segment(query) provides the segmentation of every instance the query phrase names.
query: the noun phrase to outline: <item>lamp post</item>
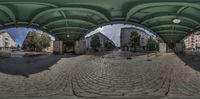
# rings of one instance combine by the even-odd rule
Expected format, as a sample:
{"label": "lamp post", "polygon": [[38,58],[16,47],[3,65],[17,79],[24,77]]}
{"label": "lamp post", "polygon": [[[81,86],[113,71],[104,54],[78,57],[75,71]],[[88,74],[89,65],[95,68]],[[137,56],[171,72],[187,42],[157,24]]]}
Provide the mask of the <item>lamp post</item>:
{"label": "lamp post", "polygon": [[178,24],[182,21],[180,19],[177,15],[175,19],[173,19],[173,23]]}
{"label": "lamp post", "polygon": [[71,37],[69,36],[71,35],[67,34],[67,38]]}

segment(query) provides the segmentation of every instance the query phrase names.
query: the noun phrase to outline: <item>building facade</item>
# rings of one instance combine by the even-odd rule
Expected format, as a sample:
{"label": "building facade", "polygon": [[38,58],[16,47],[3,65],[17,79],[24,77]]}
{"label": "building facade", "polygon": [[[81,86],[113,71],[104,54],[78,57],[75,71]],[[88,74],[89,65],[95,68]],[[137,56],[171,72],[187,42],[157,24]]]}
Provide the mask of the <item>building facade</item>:
{"label": "building facade", "polygon": [[184,41],[185,49],[188,50],[195,50],[197,46],[197,40],[198,36],[194,34],[191,34],[191,35],[187,37]]}
{"label": "building facade", "polygon": [[9,34],[10,33],[5,32],[1,32],[3,33],[0,33],[0,49],[5,49],[16,48],[17,46],[16,42],[15,42]]}
{"label": "building facade", "polygon": [[41,50],[44,52],[53,53],[54,40],[51,40],[50,42],[50,46]]}
{"label": "building facade", "polygon": [[156,39],[156,36],[150,35],[146,33],[143,31],[133,28],[123,28],[121,29],[120,38],[120,43],[121,49],[127,49],[124,47],[130,47],[129,43],[130,41],[131,32],[136,31],[140,36],[140,46],[143,48],[145,48],[147,44],[149,38],[151,37],[155,39]]}
{"label": "building facade", "polygon": [[185,49],[188,50],[200,50],[200,33],[197,32],[197,33],[192,34],[186,38],[184,40]]}
{"label": "building facade", "polygon": [[109,42],[115,46],[114,42],[108,38],[108,37],[103,34],[99,32],[100,33],[97,33],[93,35],[89,36],[91,37],[84,38],[86,39],[85,44],[86,42],[86,48],[87,50],[91,50],[92,49],[91,45],[90,41],[91,42],[93,36],[97,35],[98,36],[100,40],[101,46],[99,49],[101,51],[107,50],[106,49],[105,45],[108,41]]}

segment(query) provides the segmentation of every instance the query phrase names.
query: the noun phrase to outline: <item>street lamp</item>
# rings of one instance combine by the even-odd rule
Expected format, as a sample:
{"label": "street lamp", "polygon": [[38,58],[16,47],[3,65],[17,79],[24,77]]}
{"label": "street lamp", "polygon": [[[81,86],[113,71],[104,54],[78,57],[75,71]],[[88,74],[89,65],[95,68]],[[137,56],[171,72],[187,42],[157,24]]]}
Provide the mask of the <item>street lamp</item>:
{"label": "street lamp", "polygon": [[71,35],[67,34],[67,38],[71,37],[69,36]]}
{"label": "street lamp", "polygon": [[173,23],[178,24],[181,22],[180,18],[177,16],[174,20],[173,18]]}

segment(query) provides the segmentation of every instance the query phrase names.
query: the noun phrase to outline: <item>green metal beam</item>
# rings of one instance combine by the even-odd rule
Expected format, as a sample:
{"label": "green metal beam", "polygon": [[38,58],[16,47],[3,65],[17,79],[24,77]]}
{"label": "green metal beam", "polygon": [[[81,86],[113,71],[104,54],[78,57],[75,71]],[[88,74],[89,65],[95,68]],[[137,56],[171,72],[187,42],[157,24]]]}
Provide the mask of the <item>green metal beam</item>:
{"label": "green metal beam", "polygon": [[170,36],[168,35],[177,36],[186,36],[182,34],[172,33],[168,33],[166,34],[158,34],[163,36],[164,35]]}
{"label": "green metal beam", "polygon": [[68,33],[70,34],[54,34],[54,36],[67,36],[68,35],[72,37],[82,36],[83,35],[74,34],[70,33],[72,34]]}
{"label": "green metal beam", "polygon": [[158,35],[164,39],[171,38],[171,37],[178,38],[184,38],[186,36],[184,35]]}
{"label": "green metal beam", "polygon": [[42,5],[46,6],[57,7],[56,5],[50,3],[42,2],[26,2],[22,1],[18,2],[11,1],[13,2],[6,2],[2,1],[4,2],[0,2],[0,4],[31,4]]}
{"label": "green metal beam", "polygon": [[184,6],[182,7],[176,12],[176,16],[179,16],[187,7],[188,9],[188,6]]}
{"label": "green metal beam", "polygon": [[128,12],[126,16],[126,21],[128,21],[130,17],[135,15],[136,13],[148,8],[150,8],[158,6],[184,6],[185,8],[185,6],[194,8],[199,9],[200,9],[200,6],[197,4],[179,2],[162,2],[158,3],[149,3],[141,4],[137,6],[132,7]]}
{"label": "green metal beam", "polygon": [[82,32],[70,32],[66,31],[68,32],[57,32],[52,34],[86,34]]}
{"label": "green metal beam", "polygon": [[194,29],[193,28],[181,25],[177,24],[167,24],[165,25],[160,25],[149,28],[152,29],[158,29],[164,27],[177,27],[186,29],[190,30]]}
{"label": "green metal beam", "polygon": [[185,37],[183,37],[171,36],[167,36],[166,38],[166,35],[164,39],[167,40],[177,40],[178,41],[182,39],[183,38]]}
{"label": "green metal beam", "polygon": [[79,19],[60,19],[58,20],[52,21],[48,23],[43,25],[42,27],[45,27],[56,23],[68,21],[80,22],[90,24],[94,26],[96,26],[94,23],[87,21]]}
{"label": "green metal beam", "polygon": [[12,21],[16,24],[16,19],[15,15],[12,10],[5,6],[1,5],[0,6],[0,10],[7,14]]}
{"label": "green metal beam", "polygon": [[[156,20],[168,18],[169,19],[170,18],[174,18],[176,16],[156,16],[158,17],[154,17],[146,20],[141,23],[142,24],[146,24],[144,23],[150,22]],[[198,20],[194,20],[186,17],[181,16],[180,19],[189,21],[190,22],[192,23],[190,24],[195,24],[193,23],[200,25],[200,22],[196,21]]]}
{"label": "green metal beam", "polygon": [[47,14],[48,13],[56,11],[58,11],[63,10],[61,11],[65,10],[69,10],[70,12],[70,10],[75,11],[82,11],[91,12],[103,18],[104,18],[105,21],[109,22],[109,19],[103,14],[95,10],[86,8],[76,7],[63,7],[61,8],[55,8],[42,11],[34,16],[30,22],[31,25],[34,21],[35,21],[42,16]]}
{"label": "green metal beam", "polygon": [[66,30],[66,31],[71,29],[80,30],[87,31],[88,29],[77,27],[57,27],[59,28],[54,28],[47,31],[53,32],[59,30],[67,29]]}
{"label": "green metal beam", "polygon": [[177,30],[163,30],[159,31],[154,31],[157,33],[177,33],[184,34],[188,34],[188,32]]}
{"label": "green metal beam", "polygon": [[71,40],[77,40],[82,37],[80,36],[73,36],[69,37],[61,35],[57,35],[56,37],[60,39]]}

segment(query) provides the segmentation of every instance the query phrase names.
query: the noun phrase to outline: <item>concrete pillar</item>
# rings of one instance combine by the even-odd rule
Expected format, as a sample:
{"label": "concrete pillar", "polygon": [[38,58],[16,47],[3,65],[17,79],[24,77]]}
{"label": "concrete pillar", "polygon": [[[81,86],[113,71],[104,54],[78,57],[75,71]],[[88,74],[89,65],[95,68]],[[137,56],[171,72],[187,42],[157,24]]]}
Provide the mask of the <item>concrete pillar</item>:
{"label": "concrete pillar", "polygon": [[74,48],[75,50],[75,54],[84,54],[86,51],[86,41],[84,40],[78,40],[80,41],[76,41],[75,44]]}
{"label": "concrete pillar", "polygon": [[56,54],[63,54],[63,48],[64,50],[63,45],[63,41],[54,41],[53,44],[53,53]]}
{"label": "concrete pillar", "polygon": [[175,49],[176,53],[182,53],[184,48],[183,44],[181,43],[176,43]]}
{"label": "concrete pillar", "polygon": [[160,53],[166,53],[167,49],[167,47],[166,43],[159,43],[159,49]]}

